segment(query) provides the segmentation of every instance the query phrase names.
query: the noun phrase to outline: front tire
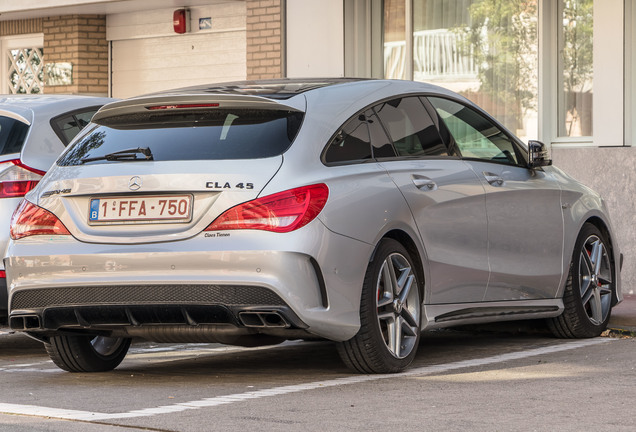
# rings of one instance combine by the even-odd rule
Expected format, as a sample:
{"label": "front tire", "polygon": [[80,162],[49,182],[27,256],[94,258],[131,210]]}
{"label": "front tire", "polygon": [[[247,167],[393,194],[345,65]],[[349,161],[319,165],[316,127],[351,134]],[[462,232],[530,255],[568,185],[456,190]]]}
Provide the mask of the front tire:
{"label": "front tire", "polygon": [[401,371],[411,364],[416,354],[420,338],[421,310],[421,302],[419,286],[413,262],[405,248],[397,241],[390,239],[383,239],[379,244],[365,274],[360,305],[360,331],[352,339],[338,344],[338,351],[345,364],[355,371],[363,373],[393,373]]}
{"label": "front tire", "polygon": [[608,242],[605,236],[596,226],[585,223],[576,241],[570,266],[570,270],[563,297],[564,310],[561,316],[548,320],[549,327],[555,336],[563,338],[586,338],[599,336],[606,329],[610,318],[613,298],[615,288],[613,283],[614,265],[607,247]]}
{"label": "front tire", "polygon": [[51,337],[49,343],[45,343],[45,349],[53,362],[62,369],[71,372],[100,372],[113,370],[122,362],[131,344],[131,338],[115,338],[102,336],[84,335],[62,335]]}

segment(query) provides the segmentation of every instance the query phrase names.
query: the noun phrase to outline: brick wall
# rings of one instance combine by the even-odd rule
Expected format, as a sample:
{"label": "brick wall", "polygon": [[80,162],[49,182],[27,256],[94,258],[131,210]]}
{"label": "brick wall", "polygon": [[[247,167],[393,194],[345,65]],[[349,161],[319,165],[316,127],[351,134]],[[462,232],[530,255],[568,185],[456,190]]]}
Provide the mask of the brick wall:
{"label": "brick wall", "polygon": [[247,22],[247,45],[246,49],[247,79],[262,79],[279,78],[284,76],[284,47],[282,30],[285,4],[284,0],[246,0]]}
{"label": "brick wall", "polygon": [[44,93],[49,94],[55,93],[100,95],[104,96],[108,94],[108,43],[106,39],[106,18],[102,15],[68,15],[43,18],[42,29],[44,36],[44,63],[69,62],[73,64],[73,84],[66,86],[44,86]]}
{"label": "brick wall", "polygon": [[33,19],[14,20],[8,21],[0,21],[0,36],[6,36],[26,34],[35,33],[42,33],[42,18],[35,18]]}

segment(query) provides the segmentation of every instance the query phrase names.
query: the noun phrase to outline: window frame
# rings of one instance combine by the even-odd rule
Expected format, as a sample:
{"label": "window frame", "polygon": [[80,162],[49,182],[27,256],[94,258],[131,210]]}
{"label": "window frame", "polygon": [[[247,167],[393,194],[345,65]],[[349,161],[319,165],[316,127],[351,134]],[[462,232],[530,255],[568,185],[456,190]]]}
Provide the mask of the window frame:
{"label": "window frame", "polygon": [[[559,55],[557,44],[558,37],[559,1],[549,0],[537,0],[538,8],[538,63],[537,67],[538,89],[538,139],[555,148],[599,147],[628,146],[636,144],[636,99],[631,94],[636,86],[636,61],[633,54],[636,37],[633,28],[636,21],[636,7],[629,0],[613,2],[609,6],[602,2],[595,2],[593,42],[595,47],[594,64],[594,87],[598,94],[604,88],[614,88],[613,94],[605,96],[613,99],[621,108],[613,107],[614,115],[608,117],[607,109],[602,108],[608,104],[595,97],[592,108],[593,121],[602,127],[593,127],[593,135],[588,137],[558,137],[558,73],[557,67]],[[374,43],[383,37],[384,26],[382,0],[371,0],[371,7],[373,14],[369,14],[368,25],[372,27],[370,32],[375,40],[367,51],[367,73],[378,78],[384,77],[383,50],[383,42]],[[613,60],[611,64],[622,70],[624,80],[617,80],[611,75],[599,75],[600,66],[606,64],[596,53],[607,56],[605,47],[619,47],[620,55],[614,57],[622,61]],[[412,40],[412,32],[409,34],[413,13],[413,0],[405,0],[405,35],[407,43]],[[613,17],[615,21],[620,17],[622,22],[616,22],[622,29],[623,41],[613,40],[609,32],[601,30],[608,28],[607,20]],[[413,52],[407,48],[405,68],[412,72]],[[622,132],[623,140],[617,139],[617,133],[607,133],[611,130]],[[412,80],[413,76],[407,73],[406,79]],[[345,19],[349,25],[349,15],[345,14]],[[345,74],[353,69],[345,69]]]}
{"label": "window frame", "polygon": [[624,54],[625,72],[624,70],[625,81],[624,93],[626,97],[624,102],[625,128],[624,134],[625,146],[631,146],[636,145],[636,95],[633,94],[636,90],[636,56],[634,52],[636,49],[636,4],[629,0],[625,0],[624,20],[625,38]]}

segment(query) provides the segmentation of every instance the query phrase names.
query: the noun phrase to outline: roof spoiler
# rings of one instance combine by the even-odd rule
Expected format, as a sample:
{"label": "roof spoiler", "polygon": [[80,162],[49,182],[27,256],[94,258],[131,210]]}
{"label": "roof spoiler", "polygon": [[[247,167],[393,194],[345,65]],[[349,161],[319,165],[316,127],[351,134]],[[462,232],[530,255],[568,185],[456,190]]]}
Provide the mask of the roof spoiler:
{"label": "roof spoiler", "polygon": [[31,123],[28,119],[21,115],[14,112],[0,109],[0,116],[8,117],[19,121],[29,126],[31,125]]}
{"label": "roof spoiler", "polygon": [[135,98],[111,103],[104,106],[93,116],[92,121],[98,123],[103,119],[119,116],[123,116],[132,114],[149,113],[153,111],[176,110],[194,110],[228,108],[256,109],[269,110],[282,110],[300,112],[305,112],[305,97],[281,101],[258,96],[240,95],[207,94],[205,95],[166,95]]}

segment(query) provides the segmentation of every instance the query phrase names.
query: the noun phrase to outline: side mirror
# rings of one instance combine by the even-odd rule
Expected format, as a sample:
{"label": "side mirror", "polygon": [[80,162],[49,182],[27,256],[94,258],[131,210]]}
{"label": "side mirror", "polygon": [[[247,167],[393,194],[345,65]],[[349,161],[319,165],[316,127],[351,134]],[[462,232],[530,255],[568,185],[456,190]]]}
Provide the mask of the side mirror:
{"label": "side mirror", "polygon": [[535,168],[552,165],[552,161],[549,157],[547,149],[544,143],[538,141],[532,140],[528,142],[528,164],[530,168]]}

